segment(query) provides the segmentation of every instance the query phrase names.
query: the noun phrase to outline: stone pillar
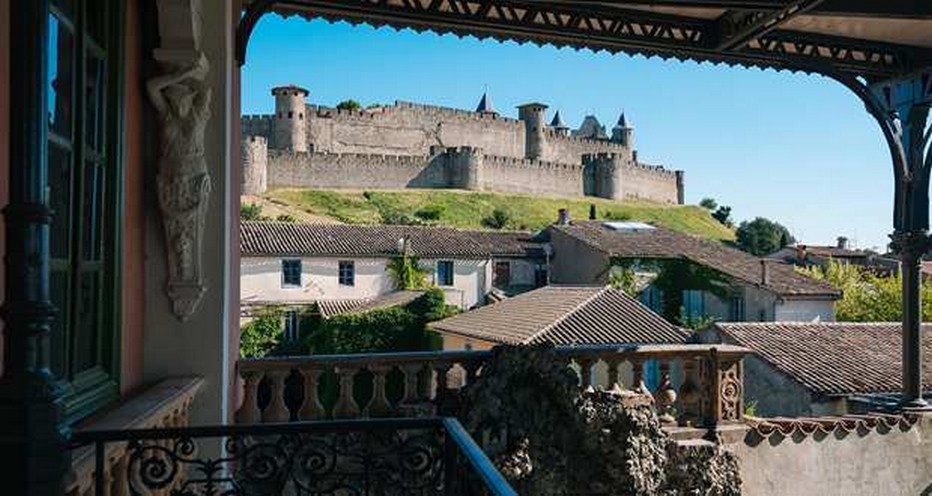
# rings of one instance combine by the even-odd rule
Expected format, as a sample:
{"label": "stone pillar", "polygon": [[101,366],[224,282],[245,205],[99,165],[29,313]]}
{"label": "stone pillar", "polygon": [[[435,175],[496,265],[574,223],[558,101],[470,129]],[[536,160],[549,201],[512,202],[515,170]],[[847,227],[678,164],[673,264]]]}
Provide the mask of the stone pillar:
{"label": "stone pillar", "polygon": [[[202,82],[212,93],[208,108],[209,120],[203,131],[203,165],[211,180],[209,202],[205,204],[207,222],[201,228],[202,258],[199,271],[204,289],[198,308],[182,321],[177,318],[165,294],[168,257],[162,216],[157,206],[151,204],[146,210],[145,317],[143,381],[152,382],[172,376],[198,376],[205,379],[204,387],[192,405],[191,420],[192,425],[224,424],[230,421],[231,371],[235,364],[233,351],[236,346],[232,315],[238,315],[237,300],[228,290],[239,279],[238,244],[238,221],[240,169],[234,161],[240,149],[238,89],[238,71],[235,63],[232,30],[239,18],[239,0],[228,2],[202,2],[196,16],[160,19],[160,26],[186,24],[188,30],[186,50],[200,52],[208,62],[210,70],[203,74]],[[147,120],[147,136],[158,136],[160,121],[153,116]],[[199,26],[192,25],[191,18],[211,20]],[[200,33],[200,45],[196,43],[192,33]],[[192,9],[198,9],[198,2],[188,0]],[[155,165],[154,156],[149,163]]]}
{"label": "stone pillar", "polygon": [[685,204],[685,192],[684,175],[684,171],[678,169],[675,173],[676,180],[677,198],[677,203],[681,205]]}
{"label": "stone pillar", "polygon": [[271,92],[275,99],[275,114],[273,118],[273,145],[275,149],[299,152],[304,152],[308,151],[307,142],[305,97],[309,94],[308,90],[291,85],[273,88]]}
{"label": "stone pillar", "polygon": [[268,154],[267,141],[264,137],[258,136],[248,136],[243,138],[241,146],[242,178],[242,187],[241,194],[246,195],[259,195],[267,191],[268,165]]}
{"label": "stone pillar", "polygon": [[518,107],[519,111],[519,120],[523,121],[525,125],[525,136],[526,140],[525,157],[531,159],[545,159],[547,155],[546,131],[546,112],[547,106],[539,103],[529,103]]}

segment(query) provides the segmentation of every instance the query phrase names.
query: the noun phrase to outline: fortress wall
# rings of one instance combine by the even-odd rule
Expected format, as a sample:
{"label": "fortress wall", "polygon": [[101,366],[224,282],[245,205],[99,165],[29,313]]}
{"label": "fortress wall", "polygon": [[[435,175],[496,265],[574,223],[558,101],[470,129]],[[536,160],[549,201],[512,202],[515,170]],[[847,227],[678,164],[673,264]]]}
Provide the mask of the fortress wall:
{"label": "fortress wall", "polygon": [[360,189],[369,188],[378,189],[433,188],[446,187],[447,181],[443,160],[432,160],[427,156],[408,156],[368,154],[336,154],[315,152],[313,153],[274,153],[269,156],[268,183],[270,188],[339,188]]}
{"label": "fortress wall", "polygon": [[549,129],[546,135],[547,143],[547,160],[564,163],[577,164],[581,163],[581,157],[585,154],[608,153],[616,153],[630,158],[632,152],[626,147],[618,143],[608,141],[560,135]]}
{"label": "fortress wall", "polygon": [[362,153],[408,155],[426,155],[431,146],[453,147],[466,145],[483,148],[489,153],[505,156],[524,157],[524,126],[520,121],[454,109],[401,102],[392,106],[380,107],[363,111],[349,111],[317,106],[308,106],[308,141],[314,144],[314,150],[336,153]]}
{"label": "fortress wall", "polygon": [[246,115],[241,117],[241,132],[242,136],[260,136],[264,138],[271,144],[272,134],[272,123],[274,116],[269,114],[264,114],[260,115]]}
{"label": "fortress wall", "polygon": [[574,197],[583,197],[583,167],[579,165],[571,165],[544,161],[485,155],[482,161],[482,190],[515,193],[540,194]]}
{"label": "fortress wall", "polygon": [[675,172],[658,167],[639,164],[637,165],[627,165],[622,167],[622,197],[626,199],[644,199],[659,202],[679,204],[679,194]]}

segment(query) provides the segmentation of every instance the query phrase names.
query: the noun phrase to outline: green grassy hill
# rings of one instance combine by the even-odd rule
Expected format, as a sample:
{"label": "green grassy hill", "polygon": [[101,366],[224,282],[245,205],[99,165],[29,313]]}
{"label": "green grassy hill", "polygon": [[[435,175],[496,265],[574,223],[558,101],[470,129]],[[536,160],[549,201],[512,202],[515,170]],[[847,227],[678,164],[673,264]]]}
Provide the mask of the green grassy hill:
{"label": "green grassy hill", "polygon": [[324,220],[329,219],[345,223],[373,224],[405,216],[411,218],[437,216],[436,224],[465,228],[483,228],[483,221],[497,209],[507,211],[509,219],[505,229],[539,229],[553,222],[559,208],[568,208],[574,219],[588,219],[590,204],[595,204],[599,219],[644,221],[680,231],[719,240],[734,240],[734,232],[713,219],[705,209],[691,205],[678,206],[643,202],[617,202],[593,198],[566,199],[495,193],[442,190],[362,191],[284,189],[271,191],[262,199],[299,220],[311,218]]}

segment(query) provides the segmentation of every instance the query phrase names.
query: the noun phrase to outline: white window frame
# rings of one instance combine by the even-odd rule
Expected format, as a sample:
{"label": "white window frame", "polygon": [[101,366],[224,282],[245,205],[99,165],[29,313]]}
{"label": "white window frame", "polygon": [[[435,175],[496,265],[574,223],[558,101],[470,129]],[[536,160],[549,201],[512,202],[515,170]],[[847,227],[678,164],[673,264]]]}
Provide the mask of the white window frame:
{"label": "white window frame", "polygon": [[[437,286],[446,287],[451,287],[455,285],[455,263],[451,260],[438,260],[437,262],[435,276]],[[449,274],[449,284],[444,284],[444,281],[441,280],[441,272],[440,270],[441,264],[449,264],[450,269]]]}
{"label": "white window frame", "polygon": [[[344,287],[355,287],[355,261],[351,260],[339,260],[338,263],[338,285]],[[344,283],[343,278],[343,270],[345,265],[348,265],[350,273],[349,276],[349,284]]]}
{"label": "white window frame", "polygon": [[[281,286],[284,288],[300,288],[303,274],[303,265],[301,259],[281,259]],[[297,274],[298,282],[295,284],[287,281],[286,263],[296,263],[298,268]]]}

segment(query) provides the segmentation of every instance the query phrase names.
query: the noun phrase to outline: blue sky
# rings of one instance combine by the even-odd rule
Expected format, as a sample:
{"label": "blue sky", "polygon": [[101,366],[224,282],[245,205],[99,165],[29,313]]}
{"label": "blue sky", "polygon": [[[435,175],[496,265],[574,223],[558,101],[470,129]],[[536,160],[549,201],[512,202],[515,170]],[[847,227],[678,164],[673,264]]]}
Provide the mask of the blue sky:
{"label": "blue sky", "polygon": [[538,99],[559,111],[569,126],[576,127],[591,112],[610,128],[623,109],[634,126],[639,157],[644,161],[686,171],[687,203],[695,203],[708,196],[732,207],[736,221],[762,216],[784,223],[799,240],[808,244],[833,243],[836,236],[848,236],[860,247],[885,246],[891,227],[893,185],[892,168],[881,134],[858,100],[838,83],[816,76],[615,55],[432,34],[300,19],[266,16],[255,29],[243,71],[242,108],[244,113],[271,113],[274,103],[268,91],[272,86],[293,83],[310,89],[309,102],[330,105],[351,97],[364,105],[404,100],[473,109],[486,87],[500,113],[516,117],[515,105]]}

